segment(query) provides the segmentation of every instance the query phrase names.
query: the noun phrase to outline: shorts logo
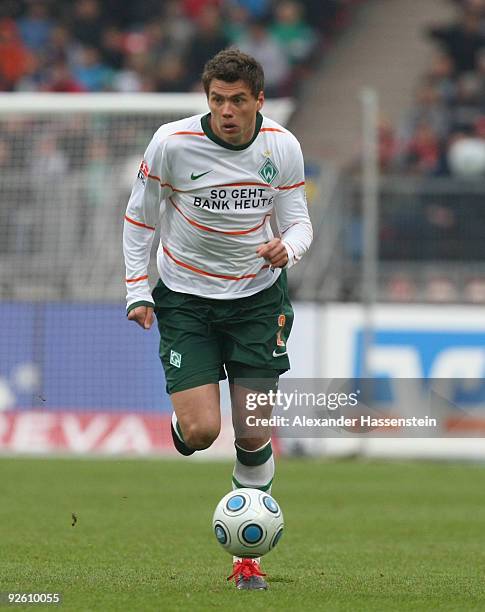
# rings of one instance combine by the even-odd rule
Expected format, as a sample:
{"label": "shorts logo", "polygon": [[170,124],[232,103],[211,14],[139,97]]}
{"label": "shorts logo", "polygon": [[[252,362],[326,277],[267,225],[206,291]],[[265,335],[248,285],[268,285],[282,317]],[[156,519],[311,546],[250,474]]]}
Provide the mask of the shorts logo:
{"label": "shorts logo", "polygon": [[170,364],[180,369],[181,365],[182,358],[181,354],[173,350],[171,350],[170,355]]}
{"label": "shorts logo", "polygon": [[149,175],[150,170],[148,165],[146,161],[142,160],[138,173],[137,177],[142,181],[143,185],[145,185],[146,179]]}
{"label": "shorts logo", "polygon": [[278,347],[284,348],[284,351],[281,352],[277,350],[273,350],[273,357],[279,357],[287,354],[286,345],[285,341],[281,338],[286,321],[286,317],[283,313],[278,316],[278,325],[279,329],[276,336],[276,343]]}
{"label": "shorts logo", "polygon": [[264,163],[259,170],[259,174],[266,183],[271,184],[276,177],[280,173],[275,165],[271,160],[272,159],[267,158]]}
{"label": "shorts logo", "polygon": [[277,334],[277,346],[282,347],[286,346],[286,344],[282,338],[281,339],[282,332],[286,322],[286,317],[283,313],[278,316],[278,327],[280,328]]}

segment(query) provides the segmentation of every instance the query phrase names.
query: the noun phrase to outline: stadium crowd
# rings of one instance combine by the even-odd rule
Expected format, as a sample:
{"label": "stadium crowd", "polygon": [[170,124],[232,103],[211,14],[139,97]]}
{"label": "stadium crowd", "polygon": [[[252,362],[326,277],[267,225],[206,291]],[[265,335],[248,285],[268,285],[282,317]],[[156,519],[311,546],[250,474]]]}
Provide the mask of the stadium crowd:
{"label": "stadium crowd", "polygon": [[[401,120],[395,126],[384,114],[379,118],[378,153],[382,175],[379,220],[380,297],[385,300],[407,302],[420,301],[485,303],[485,244],[483,240],[482,206],[485,187],[485,0],[441,0],[456,5],[456,19],[450,23],[429,24],[423,32],[432,47],[432,58],[428,68],[416,84],[414,101]],[[353,267],[362,257],[363,220],[361,207],[362,195],[357,181],[346,230],[346,248]],[[360,177],[360,157],[348,170]],[[349,291],[349,299],[356,299],[355,288]]]}
{"label": "stadium crowd", "polygon": [[[298,93],[298,86],[327,51],[338,33],[348,24],[353,7],[364,0],[178,0],[146,0],[141,4],[131,0],[0,0],[0,92],[175,92],[198,91],[201,69],[206,59],[222,48],[234,44],[261,60],[268,78],[265,90],[268,97]],[[92,276],[96,261],[102,260],[106,278],[98,271],[89,291],[102,295],[118,295],[119,235],[119,225],[139,163],[143,143],[160,123],[160,116],[142,117],[53,113],[48,115],[6,115],[0,126],[0,271],[15,268],[16,276],[0,274],[0,290],[9,295],[31,294],[38,286],[39,295],[78,295],[82,284],[71,280]]]}
{"label": "stadium crowd", "polygon": [[143,2],[107,0],[3,0],[0,4],[0,91],[95,92],[103,91],[126,92],[182,92],[198,90],[200,73],[207,59],[223,48],[234,45],[253,55],[262,63],[267,77],[266,92],[269,97],[295,93],[295,85],[306,74],[314,59],[319,58],[338,28],[344,23],[351,6],[360,0],[281,0],[147,0]]}
{"label": "stadium crowd", "polygon": [[[457,5],[457,20],[449,24],[434,24],[429,26],[425,34],[435,47],[435,52],[428,70],[420,79],[416,87],[415,101],[397,129],[383,117],[380,126],[380,163],[382,171],[391,173],[396,172],[420,176],[461,176],[468,171],[466,153],[476,160],[478,174],[485,173],[485,0],[447,0]],[[469,173],[473,174],[475,168],[469,167]],[[463,145],[465,139],[468,145]]]}

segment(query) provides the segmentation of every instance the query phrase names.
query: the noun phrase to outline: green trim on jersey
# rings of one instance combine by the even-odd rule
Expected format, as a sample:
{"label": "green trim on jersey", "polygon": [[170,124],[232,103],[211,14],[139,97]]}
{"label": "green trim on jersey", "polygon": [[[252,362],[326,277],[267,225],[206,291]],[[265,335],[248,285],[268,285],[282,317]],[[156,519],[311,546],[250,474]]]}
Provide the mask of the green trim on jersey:
{"label": "green trim on jersey", "polygon": [[255,131],[250,141],[242,145],[233,145],[218,137],[213,131],[210,125],[210,119],[211,113],[204,115],[201,119],[201,125],[204,132],[208,138],[217,144],[229,150],[240,151],[246,149],[252,144],[259,134],[263,120],[261,113],[257,112],[256,119]]}
{"label": "green trim on jersey", "polygon": [[147,301],[142,300],[132,303],[127,309],[127,315],[133,310],[138,307],[143,306],[154,308],[155,307],[154,303]]}

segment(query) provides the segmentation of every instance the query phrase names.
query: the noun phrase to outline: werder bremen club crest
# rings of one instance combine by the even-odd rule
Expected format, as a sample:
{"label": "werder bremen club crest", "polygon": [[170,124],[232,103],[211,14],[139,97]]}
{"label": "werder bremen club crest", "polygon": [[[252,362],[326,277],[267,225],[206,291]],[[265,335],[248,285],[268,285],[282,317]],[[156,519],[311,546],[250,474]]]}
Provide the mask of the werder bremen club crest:
{"label": "werder bremen club crest", "polygon": [[266,183],[271,184],[275,178],[279,173],[278,169],[275,165],[271,160],[272,159],[267,158],[262,166],[259,171],[259,174]]}

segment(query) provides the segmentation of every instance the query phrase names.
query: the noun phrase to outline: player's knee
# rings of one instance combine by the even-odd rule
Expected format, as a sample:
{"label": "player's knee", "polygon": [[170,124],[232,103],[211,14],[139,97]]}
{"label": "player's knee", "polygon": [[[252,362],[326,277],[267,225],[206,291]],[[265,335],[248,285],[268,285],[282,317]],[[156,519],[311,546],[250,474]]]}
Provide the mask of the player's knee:
{"label": "player's knee", "polygon": [[195,423],[187,426],[183,433],[185,442],[189,448],[200,450],[210,447],[217,438],[220,432],[220,427],[217,423],[211,424],[199,424]]}

